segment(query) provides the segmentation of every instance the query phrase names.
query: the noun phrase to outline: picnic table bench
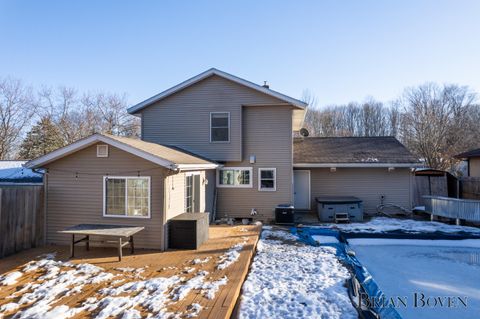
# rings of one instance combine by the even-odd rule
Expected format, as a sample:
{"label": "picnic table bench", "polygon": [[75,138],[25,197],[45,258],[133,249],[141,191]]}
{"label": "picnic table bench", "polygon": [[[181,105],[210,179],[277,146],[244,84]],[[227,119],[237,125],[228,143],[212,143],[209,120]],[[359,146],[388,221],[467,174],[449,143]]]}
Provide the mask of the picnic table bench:
{"label": "picnic table bench", "polygon": [[[118,225],[87,224],[79,224],[66,228],[58,233],[71,234],[72,236],[71,244],[70,246],[71,258],[74,258],[75,249],[75,245],[82,242],[86,242],[86,249],[89,250],[90,246],[90,236],[115,237],[116,241],[100,241],[103,242],[115,242],[118,246],[118,257],[120,262],[122,258],[122,248],[130,244],[131,253],[134,254],[134,246],[133,235],[143,230],[144,227]],[[76,240],[74,235],[83,235],[84,237]],[[128,241],[124,242],[121,240],[128,237]]]}

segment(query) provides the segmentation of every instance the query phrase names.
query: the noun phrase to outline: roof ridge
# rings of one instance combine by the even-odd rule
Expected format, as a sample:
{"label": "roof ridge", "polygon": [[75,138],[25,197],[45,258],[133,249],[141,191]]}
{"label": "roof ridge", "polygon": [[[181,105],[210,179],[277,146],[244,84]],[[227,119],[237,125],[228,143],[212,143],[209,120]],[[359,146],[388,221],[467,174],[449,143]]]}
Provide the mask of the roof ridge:
{"label": "roof ridge", "polygon": [[128,108],[127,111],[130,114],[134,114],[146,107],[163,99],[184,89],[185,88],[212,76],[216,75],[241,85],[245,86],[289,103],[301,109],[305,109],[308,105],[307,103],[271,89],[267,88],[255,83],[215,68],[211,68],[183,81],[147,99]]}

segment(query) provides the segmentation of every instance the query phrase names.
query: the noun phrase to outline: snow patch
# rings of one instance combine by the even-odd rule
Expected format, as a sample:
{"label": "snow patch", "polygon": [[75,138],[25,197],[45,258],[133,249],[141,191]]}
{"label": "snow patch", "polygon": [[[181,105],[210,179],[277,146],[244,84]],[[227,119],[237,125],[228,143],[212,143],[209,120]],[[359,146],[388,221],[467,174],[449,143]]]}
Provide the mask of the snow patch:
{"label": "snow patch", "polygon": [[412,246],[444,247],[459,247],[480,248],[480,239],[451,240],[434,240],[412,239],[386,239],[380,238],[376,239],[372,238],[353,238],[348,240],[350,245],[359,246],[371,246],[380,245],[399,246],[403,246],[407,245]]}
{"label": "snow patch", "polygon": [[[0,312],[11,312],[17,310],[19,307],[20,306],[16,303],[9,303],[2,305],[0,308]],[[0,315],[1,317],[1,313]]]}
{"label": "snow patch", "polygon": [[399,219],[384,217],[377,217],[365,223],[337,224],[331,227],[339,228],[339,229],[345,232],[356,232],[377,233],[381,233],[395,231],[401,231],[411,233],[426,233],[439,232],[450,233],[465,232],[475,234],[480,234],[480,228],[464,226],[450,225],[438,222],[424,221],[420,221],[409,219]]}
{"label": "snow patch", "polygon": [[227,276],[225,276],[220,279],[216,281],[210,282],[206,282],[201,288],[201,293],[207,298],[211,300],[214,299],[216,294],[220,288],[222,286],[227,284],[228,280]]}
{"label": "snow patch", "polygon": [[197,317],[202,309],[203,308],[200,304],[196,303],[194,303],[190,305],[188,309],[191,312],[189,313],[188,313],[186,317],[189,318]]}
{"label": "snow patch", "polygon": [[15,284],[16,282],[17,284],[17,280],[22,277],[23,273],[18,271],[15,271],[8,274],[1,276],[0,277],[0,285],[6,286]]}
{"label": "snow patch", "polygon": [[[56,261],[52,259],[54,255],[47,255],[46,258],[36,261],[30,262],[25,268],[29,271],[41,271],[42,275],[39,277],[40,283],[28,283],[10,297],[14,298],[23,293],[18,301],[18,306],[28,305],[29,307],[15,315],[15,319],[30,318],[68,318],[83,310],[82,308],[70,308],[66,306],[58,306],[52,309],[52,304],[56,303],[63,298],[79,293],[86,284],[97,284],[111,279],[115,276],[109,273],[105,273],[102,268],[89,264],[79,264],[75,265],[68,262]],[[7,307],[14,307],[12,305]]]}
{"label": "snow patch", "polygon": [[217,265],[217,270],[221,270],[225,269],[237,261],[240,256],[240,251],[244,248],[242,247],[246,244],[245,240],[244,242],[238,243],[234,245],[225,253],[221,256],[219,261]]}
{"label": "snow patch", "polygon": [[197,264],[203,264],[208,262],[211,258],[212,257],[207,257],[203,259],[197,258],[192,261],[192,264],[196,265]]}
{"label": "snow patch", "polygon": [[328,236],[316,235],[312,235],[312,238],[320,244],[334,244],[339,243],[338,239],[334,236]]}

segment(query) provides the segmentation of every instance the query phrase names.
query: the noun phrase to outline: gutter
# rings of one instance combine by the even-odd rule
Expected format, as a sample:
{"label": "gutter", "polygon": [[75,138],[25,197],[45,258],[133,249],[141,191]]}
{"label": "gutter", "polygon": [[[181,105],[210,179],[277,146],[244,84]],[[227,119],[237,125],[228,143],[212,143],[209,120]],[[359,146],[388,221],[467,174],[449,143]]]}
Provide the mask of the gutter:
{"label": "gutter", "polygon": [[200,170],[216,169],[220,167],[223,167],[223,165],[210,163],[208,164],[179,164],[175,165],[176,169],[178,169],[181,171]]}
{"label": "gutter", "polygon": [[419,163],[384,163],[367,162],[363,163],[294,163],[293,166],[295,168],[387,168],[391,167],[400,168],[408,168],[423,167],[423,164]]}

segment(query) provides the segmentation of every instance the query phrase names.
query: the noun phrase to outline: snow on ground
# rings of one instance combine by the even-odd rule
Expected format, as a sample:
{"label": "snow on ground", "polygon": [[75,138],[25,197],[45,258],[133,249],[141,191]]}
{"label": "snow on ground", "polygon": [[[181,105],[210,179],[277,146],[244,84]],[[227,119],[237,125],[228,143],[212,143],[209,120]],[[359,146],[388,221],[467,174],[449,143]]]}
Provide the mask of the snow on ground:
{"label": "snow on ground", "polygon": [[[365,266],[386,296],[406,298],[407,307],[397,307],[397,310],[404,319],[412,318],[433,319],[449,318],[464,319],[477,318],[480,311],[480,240],[407,240],[385,239],[350,239],[349,243],[361,263]],[[447,296],[454,297],[455,307],[439,306],[434,307],[435,298],[441,297],[445,305]],[[467,307],[463,306],[457,298],[460,297],[466,299]],[[422,306],[428,299],[431,306]],[[417,307],[414,306],[417,299]]]}
{"label": "snow on ground", "polygon": [[447,233],[466,232],[476,234],[480,234],[480,228],[464,226],[449,225],[444,223],[427,221],[420,221],[409,219],[399,219],[384,217],[377,217],[365,223],[335,224],[337,225],[331,226],[346,232],[357,232],[380,233],[399,230],[411,233],[422,233],[443,232]]}
{"label": "snow on ground", "polygon": [[250,272],[243,286],[243,293],[241,297],[239,315],[239,319],[262,318],[327,318],[331,319],[340,318],[357,318],[358,316],[349,299],[344,283],[350,276],[346,268],[342,266],[336,257],[336,249],[332,247],[314,247],[298,242],[296,237],[285,231],[268,229],[263,231],[257,246],[257,253],[253,261]]}

